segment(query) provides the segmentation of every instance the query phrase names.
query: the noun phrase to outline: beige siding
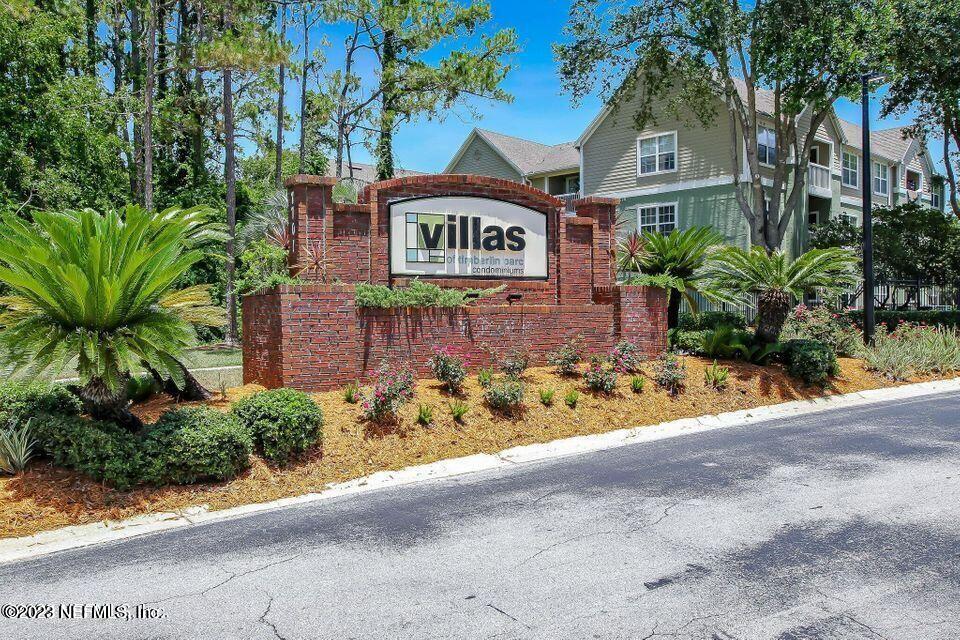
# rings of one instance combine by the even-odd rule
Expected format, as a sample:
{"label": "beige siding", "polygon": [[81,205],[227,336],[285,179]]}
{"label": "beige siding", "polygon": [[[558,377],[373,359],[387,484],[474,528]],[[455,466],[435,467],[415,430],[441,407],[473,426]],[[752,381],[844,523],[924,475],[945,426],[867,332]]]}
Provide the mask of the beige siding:
{"label": "beige siding", "polygon": [[[619,192],[660,186],[678,182],[716,178],[731,174],[729,118],[721,106],[714,124],[707,129],[675,120],[660,113],[656,125],[650,125],[640,132],[632,127],[636,103],[629,103],[608,114],[586,142],[582,150],[584,173],[582,189],[588,195]],[[638,176],[637,155],[637,138],[677,131],[677,143],[676,171],[646,176]]]}
{"label": "beige siding", "polygon": [[457,162],[447,173],[470,174],[521,181],[523,177],[491,147],[491,146],[477,134]]}

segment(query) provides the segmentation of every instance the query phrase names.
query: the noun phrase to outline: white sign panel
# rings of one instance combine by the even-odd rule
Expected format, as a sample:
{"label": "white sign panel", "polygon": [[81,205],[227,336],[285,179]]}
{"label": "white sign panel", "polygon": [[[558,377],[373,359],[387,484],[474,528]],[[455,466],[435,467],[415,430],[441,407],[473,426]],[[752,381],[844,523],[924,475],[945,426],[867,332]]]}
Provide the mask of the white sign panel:
{"label": "white sign panel", "polygon": [[393,275],[498,278],[547,278],[547,243],[546,214],[512,203],[479,197],[459,196],[418,198],[396,202],[390,205],[390,268]]}

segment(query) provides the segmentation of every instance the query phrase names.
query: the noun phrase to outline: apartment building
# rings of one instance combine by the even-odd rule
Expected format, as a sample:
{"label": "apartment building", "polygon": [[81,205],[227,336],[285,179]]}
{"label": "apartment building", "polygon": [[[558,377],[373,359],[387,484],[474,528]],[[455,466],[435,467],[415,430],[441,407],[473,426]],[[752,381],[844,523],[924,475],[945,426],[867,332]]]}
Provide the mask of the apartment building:
{"label": "apartment building", "polygon": [[[662,109],[654,109],[657,122],[638,132],[633,125],[634,104],[602,110],[577,140],[553,146],[481,129],[473,129],[446,168],[445,173],[475,173],[525,182],[571,201],[580,195],[619,197],[623,233],[636,229],[665,231],[707,224],[722,232],[730,244],[749,245],[749,229],[736,201],[730,145],[737,139],[740,170],[746,165],[741,132],[730,133],[731,124],[718,97],[718,117],[709,128],[667,116]],[[791,222],[783,247],[795,254],[806,248],[811,227],[842,216],[859,225],[862,216],[861,187],[866,174],[862,156],[860,126],[831,114],[818,130],[805,188],[803,214]],[[900,128],[872,131],[872,166],[869,176],[876,205],[888,205],[916,199],[942,210],[944,206],[944,185],[926,148]],[[776,151],[772,122],[773,94],[760,90],[757,97],[758,117],[764,125],[757,135],[763,184],[772,185],[772,165]],[[750,182],[750,175],[742,174],[741,181]]]}

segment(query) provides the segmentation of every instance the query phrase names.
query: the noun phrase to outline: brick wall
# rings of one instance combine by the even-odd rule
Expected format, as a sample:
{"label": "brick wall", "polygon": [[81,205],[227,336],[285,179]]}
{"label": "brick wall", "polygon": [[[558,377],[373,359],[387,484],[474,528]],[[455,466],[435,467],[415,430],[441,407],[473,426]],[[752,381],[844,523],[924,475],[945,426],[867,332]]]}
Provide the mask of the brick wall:
{"label": "brick wall", "polygon": [[[640,287],[614,287],[608,292],[613,304],[575,304],[474,306],[456,309],[357,309],[354,305],[354,287],[338,285],[311,285],[281,288],[244,297],[244,382],[273,387],[285,386],[308,390],[334,389],[355,380],[366,380],[383,361],[404,362],[422,376],[429,375],[427,363],[434,346],[450,345],[466,358],[471,370],[491,364],[491,352],[505,353],[516,346],[528,348],[534,364],[545,364],[547,354],[571,338],[579,336],[590,353],[606,353],[621,337],[633,340],[649,357],[660,353],[666,346],[665,328],[649,326],[665,322],[666,304],[662,291]],[[264,330],[264,326],[281,327],[280,331]]]}

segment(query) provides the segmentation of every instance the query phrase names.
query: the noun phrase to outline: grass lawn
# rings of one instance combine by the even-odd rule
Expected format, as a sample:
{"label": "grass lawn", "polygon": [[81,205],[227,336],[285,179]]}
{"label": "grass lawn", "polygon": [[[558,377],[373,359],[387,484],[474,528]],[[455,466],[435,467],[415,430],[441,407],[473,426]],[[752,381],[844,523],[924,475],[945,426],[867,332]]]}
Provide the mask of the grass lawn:
{"label": "grass lawn", "polygon": [[[713,362],[698,357],[684,357],[687,374],[686,389],[674,398],[654,384],[651,365],[645,365],[646,385],[642,393],[632,393],[629,376],[620,376],[614,393],[606,397],[586,392],[581,378],[561,378],[546,368],[529,369],[524,375],[526,386],[523,411],[512,417],[495,414],[482,401],[482,390],[472,374],[459,398],[471,406],[462,425],[453,421],[448,407],[452,398],[433,380],[418,380],[415,399],[403,407],[397,424],[384,427],[363,422],[359,405],[346,403],[340,390],[314,394],[324,413],[323,443],[294,463],[279,469],[255,457],[252,468],[230,482],[117,491],[39,459],[19,476],[0,478],[0,537],[22,536],[53,528],[155,512],[165,512],[203,503],[217,509],[320,491],[328,485],[377,472],[478,453],[493,453],[510,447],[661,422],[837,393],[846,393],[893,384],[866,371],[859,360],[840,358],[841,373],[829,391],[807,386],[787,376],[779,365],[760,367],[737,361],[722,362],[730,368],[729,388],[719,392],[704,382],[704,369]],[[169,397],[157,397],[135,407],[135,411],[149,422],[173,405]],[[229,390],[226,399],[217,398],[211,405],[226,411],[231,402],[260,388],[250,385]],[[433,407],[434,423],[426,427],[415,423],[420,403]],[[573,387],[582,393],[575,410],[565,406],[562,396]],[[541,405],[538,390],[549,387],[556,390],[553,406]]]}

